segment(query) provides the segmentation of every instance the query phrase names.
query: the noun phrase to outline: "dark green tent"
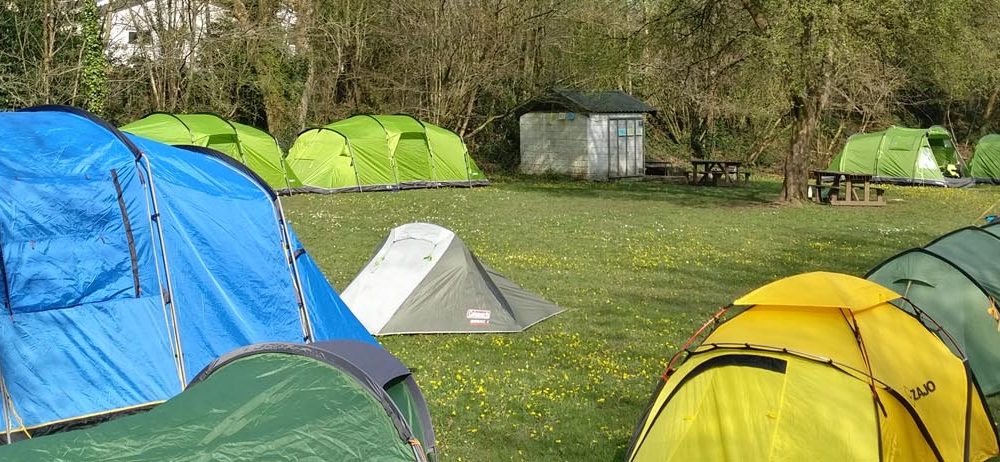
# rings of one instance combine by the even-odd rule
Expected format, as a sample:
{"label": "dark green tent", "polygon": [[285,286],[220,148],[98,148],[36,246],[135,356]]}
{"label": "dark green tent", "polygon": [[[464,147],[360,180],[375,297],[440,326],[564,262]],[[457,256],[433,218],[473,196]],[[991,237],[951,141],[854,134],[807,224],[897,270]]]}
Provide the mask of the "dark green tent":
{"label": "dark green tent", "polygon": [[[929,315],[944,328],[969,359],[969,363],[985,394],[1000,394],[1000,314],[997,310],[996,300],[1000,298],[1000,227],[990,225],[984,228],[966,227],[941,236],[923,248],[908,250],[881,263],[868,273],[867,278],[901,294]],[[906,309],[911,308],[904,303],[899,307]]]}
{"label": "dark green tent", "polygon": [[995,300],[1000,298],[1000,237],[978,227],[966,227],[942,236],[928,244],[925,248],[951,261],[957,266],[964,270],[981,284]]}
{"label": "dark green tent", "polygon": [[1000,237],[1000,222],[995,222],[982,227],[983,230],[992,234],[996,236]]}
{"label": "dark green tent", "polygon": [[32,439],[0,448],[0,460],[61,462],[238,460],[247,461],[424,461],[433,458],[433,435],[423,399],[408,373],[398,376],[401,366],[391,355],[377,347],[348,341],[308,345],[286,344],[260,344],[240,349],[213,362],[194,379],[186,391],[149,412],[128,416],[89,428]]}
{"label": "dark green tent", "polygon": [[[940,323],[969,359],[969,363],[984,393],[993,394],[1000,392],[1000,336],[997,330],[997,323],[993,315],[995,308],[992,298],[985,288],[958,266],[949,260],[926,249],[917,248],[905,251],[879,264],[866,275],[867,279],[880,284],[900,294]],[[896,306],[913,313],[912,305],[904,302]]]}

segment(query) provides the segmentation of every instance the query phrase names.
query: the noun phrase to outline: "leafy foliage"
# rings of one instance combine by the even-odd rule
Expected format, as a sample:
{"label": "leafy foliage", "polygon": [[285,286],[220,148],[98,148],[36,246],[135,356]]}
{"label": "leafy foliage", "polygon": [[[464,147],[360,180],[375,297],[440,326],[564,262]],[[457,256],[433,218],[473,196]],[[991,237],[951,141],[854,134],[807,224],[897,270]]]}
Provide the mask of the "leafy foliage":
{"label": "leafy foliage", "polygon": [[[154,110],[216,112],[268,129],[288,145],[301,129],[362,112],[409,113],[460,132],[482,163],[504,171],[515,168],[519,109],[551,88],[625,89],[661,110],[651,121],[653,157],[726,156],[774,169],[822,165],[852,133],[899,122],[916,125],[945,124],[966,142],[997,128],[1000,93],[999,0],[942,0],[931,2],[908,0],[598,0],[587,2],[541,0],[476,2],[464,0],[179,0],[170,2],[113,0],[98,12],[93,0],[8,0],[0,10],[0,104],[11,108],[51,101],[90,107],[117,121],[128,121]],[[112,16],[118,26],[131,24],[140,40],[127,45],[109,34]],[[109,43],[103,62],[97,46],[102,40]],[[791,189],[802,190],[800,177]]]}
{"label": "leafy foliage", "polygon": [[106,65],[106,60],[104,54],[105,47],[101,32],[101,20],[97,5],[95,0],[86,0],[81,9],[79,21],[82,27],[82,51],[83,57],[81,83],[84,103],[87,110],[99,115],[104,115],[107,99],[108,83]]}

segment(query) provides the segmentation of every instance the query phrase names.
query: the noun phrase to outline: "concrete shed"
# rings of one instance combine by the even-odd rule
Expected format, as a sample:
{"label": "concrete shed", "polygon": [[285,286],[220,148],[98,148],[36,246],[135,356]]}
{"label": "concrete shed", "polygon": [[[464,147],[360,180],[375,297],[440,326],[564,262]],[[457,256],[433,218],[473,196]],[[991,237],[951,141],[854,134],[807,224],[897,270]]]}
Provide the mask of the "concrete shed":
{"label": "concrete shed", "polygon": [[574,177],[597,180],[642,176],[644,171],[644,116],[655,111],[653,107],[621,91],[586,92],[578,91],[559,90],[527,106],[527,111],[520,116],[520,169],[522,173],[539,174],[548,172],[568,174]]}

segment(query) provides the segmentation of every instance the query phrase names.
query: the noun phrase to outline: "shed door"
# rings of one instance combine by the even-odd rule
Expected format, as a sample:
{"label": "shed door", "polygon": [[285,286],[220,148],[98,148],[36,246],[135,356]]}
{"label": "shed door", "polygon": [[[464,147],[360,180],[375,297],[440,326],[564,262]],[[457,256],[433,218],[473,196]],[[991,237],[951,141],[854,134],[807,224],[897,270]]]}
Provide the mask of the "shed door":
{"label": "shed door", "polygon": [[642,118],[636,117],[628,118],[609,118],[608,123],[609,139],[608,154],[608,178],[616,178],[640,176],[643,171],[644,156],[643,149],[644,131]]}

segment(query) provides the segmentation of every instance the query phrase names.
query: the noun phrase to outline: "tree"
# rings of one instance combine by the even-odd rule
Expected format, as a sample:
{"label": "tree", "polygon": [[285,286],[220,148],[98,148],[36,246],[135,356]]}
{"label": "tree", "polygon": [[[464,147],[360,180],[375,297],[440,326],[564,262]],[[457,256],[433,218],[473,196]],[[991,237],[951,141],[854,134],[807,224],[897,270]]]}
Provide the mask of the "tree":
{"label": "tree", "polygon": [[107,98],[108,83],[107,76],[107,63],[104,55],[105,45],[102,39],[102,31],[101,22],[96,0],[85,0],[80,10],[80,16],[79,20],[82,26],[82,50],[83,60],[81,81],[83,102],[88,110],[99,115],[104,115]]}
{"label": "tree", "polygon": [[61,104],[82,105],[84,97],[81,92],[83,60],[82,45],[82,28],[77,21],[81,14],[84,0],[8,0],[0,4],[0,64],[0,105],[13,108],[42,104]]}
{"label": "tree", "polygon": [[896,27],[908,12],[903,1],[853,0],[814,0],[759,2],[748,0],[742,2],[748,15],[764,26],[760,38],[766,53],[761,56],[765,63],[777,64],[782,87],[787,89],[787,105],[792,124],[789,146],[783,165],[784,178],[782,192],[782,201],[797,202],[805,199],[809,167],[816,161],[812,156],[816,151],[822,116],[835,105],[863,111],[882,100],[869,98],[876,93],[869,85],[879,82],[900,82],[894,61],[897,42],[908,35]]}

